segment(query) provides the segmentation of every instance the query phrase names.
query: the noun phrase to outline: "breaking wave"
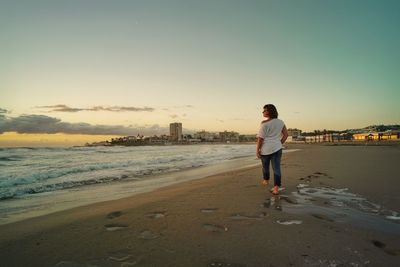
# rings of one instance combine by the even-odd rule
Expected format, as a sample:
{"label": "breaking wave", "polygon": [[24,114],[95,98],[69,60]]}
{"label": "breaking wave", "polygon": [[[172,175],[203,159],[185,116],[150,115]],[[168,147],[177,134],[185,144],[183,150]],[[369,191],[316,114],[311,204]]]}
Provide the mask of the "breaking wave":
{"label": "breaking wave", "polygon": [[26,195],[35,194],[98,184],[116,182],[127,179],[140,179],[148,175],[160,174],[195,167],[212,164],[241,157],[254,155],[254,145],[211,145],[135,147],[87,147],[65,148],[4,148],[0,150],[0,162],[2,170],[0,174],[0,200],[10,199]]}

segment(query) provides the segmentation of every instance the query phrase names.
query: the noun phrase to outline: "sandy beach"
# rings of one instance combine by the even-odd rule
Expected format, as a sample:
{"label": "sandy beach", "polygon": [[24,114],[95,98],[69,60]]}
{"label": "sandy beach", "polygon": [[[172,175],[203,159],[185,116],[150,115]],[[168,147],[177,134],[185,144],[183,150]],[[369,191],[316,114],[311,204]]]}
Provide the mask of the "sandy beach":
{"label": "sandy beach", "polygon": [[261,166],[226,172],[198,180],[186,182],[127,198],[94,204],[0,226],[0,266],[400,266],[400,221],[399,172],[400,145],[396,144],[381,146],[288,145],[289,148],[300,148],[296,152],[285,154],[283,158],[283,185],[286,189],[276,198],[261,183]]}

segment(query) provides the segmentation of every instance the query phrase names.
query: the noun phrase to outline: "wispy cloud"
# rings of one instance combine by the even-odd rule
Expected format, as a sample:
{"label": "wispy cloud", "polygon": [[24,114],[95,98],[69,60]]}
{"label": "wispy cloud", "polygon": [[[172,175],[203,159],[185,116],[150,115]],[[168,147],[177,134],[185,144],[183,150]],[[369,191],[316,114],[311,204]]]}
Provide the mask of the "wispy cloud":
{"label": "wispy cloud", "polygon": [[194,108],[194,106],[192,105],[186,104],[188,105],[174,106],[172,107],[174,108],[178,108],[176,109],[185,108]]}
{"label": "wispy cloud", "polygon": [[177,110],[187,109],[191,109],[195,107],[192,105],[181,105],[179,106],[173,106],[165,107],[161,108],[161,110],[171,112],[180,112]]}
{"label": "wispy cloud", "polygon": [[7,113],[9,112],[5,109],[0,108],[0,114]]}
{"label": "wispy cloud", "polygon": [[144,111],[147,112],[151,112],[155,110],[154,108],[148,107],[136,107],[114,106],[96,106],[89,108],[80,108],[70,107],[66,105],[62,104],[57,104],[59,105],[41,106],[37,106],[36,108],[40,109],[44,109],[48,112],[70,112],[91,111],[99,111],[120,112],[140,112]]}
{"label": "wispy cloud", "polygon": [[148,107],[141,107],[143,108],[135,107],[130,107],[118,106],[106,107],[100,106],[96,106],[90,109],[86,109],[86,110],[91,111],[102,111],[121,112],[139,112],[144,111],[151,112],[155,110],[154,108]]}
{"label": "wispy cloud", "polygon": [[187,115],[186,113],[185,113],[181,114],[170,114],[169,117],[173,119],[183,119],[188,116]]}
{"label": "wispy cloud", "polygon": [[38,106],[34,108],[43,109],[48,109],[48,112],[78,112],[83,110],[85,109],[77,108],[72,108],[62,104],[58,104],[60,105],[42,106]]}
{"label": "wispy cloud", "polygon": [[135,135],[139,134],[148,135],[155,135],[168,134],[169,128],[165,127],[161,127],[158,125],[154,125],[143,127],[138,126],[134,127],[128,127],[120,125],[92,125],[88,123],[74,123],[64,122],[57,118],[41,115],[23,115],[13,118],[5,116],[1,114],[0,119],[0,134],[7,132],[53,134],[57,133],[76,134],[103,135]]}

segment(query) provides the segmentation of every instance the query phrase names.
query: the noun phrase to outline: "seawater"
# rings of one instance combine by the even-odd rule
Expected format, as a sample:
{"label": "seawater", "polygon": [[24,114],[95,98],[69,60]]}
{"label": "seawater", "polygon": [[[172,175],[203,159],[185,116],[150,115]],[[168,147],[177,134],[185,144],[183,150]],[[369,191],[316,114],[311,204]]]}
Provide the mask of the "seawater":
{"label": "seawater", "polygon": [[114,199],[136,193],[147,192],[163,186],[192,179],[197,179],[216,173],[242,167],[260,164],[255,158],[255,144],[222,144],[220,145],[186,145],[164,146],[110,147],[35,148],[0,148],[0,224],[35,216],[72,207],[104,200]]}
{"label": "seawater", "polygon": [[390,210],[378,204],[372,202],[360,195],[351,192],[346,188],[320,187],[313,187],[308,184],[299,184],[297,187],[297,192],[292,192],[293,200],[288,196],[283,195],[279,198],[286,200],[287,204],[283,205],[283,211],[288,213],[297,214],[309,214],[318,219],[330,222],[348,223],[361,228],[376,230],[394,235],[400,235],[400,226],[399,222],[400,218],[398,212]]}
{"label": "seawater", "polygon": [[138,179],[148,175],[164,173],[221,162],[239,157],[254,155],[254,145],[199,145],[120,147],[85,147],[63,148],[4,148],[0,150],[0,200],[8,199],[30,194],[35,194],[101,183],[107,183],[129,179]]}

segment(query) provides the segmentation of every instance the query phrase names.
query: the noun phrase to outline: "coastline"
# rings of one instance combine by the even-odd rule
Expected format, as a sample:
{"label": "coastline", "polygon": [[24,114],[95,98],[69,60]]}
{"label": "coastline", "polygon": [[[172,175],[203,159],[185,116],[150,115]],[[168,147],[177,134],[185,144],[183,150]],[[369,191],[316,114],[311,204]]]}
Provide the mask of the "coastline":
{"label": "coastline", "polygon": [[148,175],[139,180],[134,179],[110,183],[90,185],[79,188],[67,189],[43,194],[33,195],[18,199],[3,200],[2,204],[10,210],[17,210],[13,213],[11,212],[0,217],[0,226],[11,223],[78,207],[83,206],[130,197],[140,194],[154,191],[160,188],[177,185],[177,184],[199,179],[225,172],[227,169],[238,170],[259,165],[259,161],[254,156],[243,156],[219,163],[189,168],[156,175]]}
{"label": "coastline", "polygon": [[143,192],[147,192],[160,187],[186,180],[201,178],[233,168],[238,168],[259,163],[253,155],[254,145],[241,145],[236,147],[231,145],[217,146],[213,147],[207,145],[186,147],[179,146],[162,148],[154,147],[64,149],[66,148],[48,149],[21,150],[15,149],[4,152],[1,159],[4,164],[0,178],[2,186],[0,192],[0,225],[21,219],[97,202],[120,198]]}
{"label": "coastline", "polygon": [[[309,187],[346,188],[358,197],[363,197],[391,211],[399,211],[399,200],[396,190],[399,184],[396,178],[399,168],[396,160],[400,154],[399,147],[310,146],[305,149],[285,155],[282,161],[285,191],[280,198],[275,199],[260,183],[261,167],[257,166],[213,175],[203,179],[188,181],[131,197],[89,205],[0,226],[0,243],[2,263],[8,266],[167,266],[321,266],[337,265],[380,266],[396,266],[399,260],[400,246],[398,235],[388,234],[377,229],[363,228],[347,222],[342,222],[327,214],[291,213],[284,211],[292,205],[291,200],[296,200],[292,194],[300,183],[307,183]],[[381,188],[383,194],[377,194],[376,187],[380,180],[375,175],[386,176]],[[291,148],[304,148],[303,145],[287,145]],[[325,205],[317,199],[315,205]]]}

